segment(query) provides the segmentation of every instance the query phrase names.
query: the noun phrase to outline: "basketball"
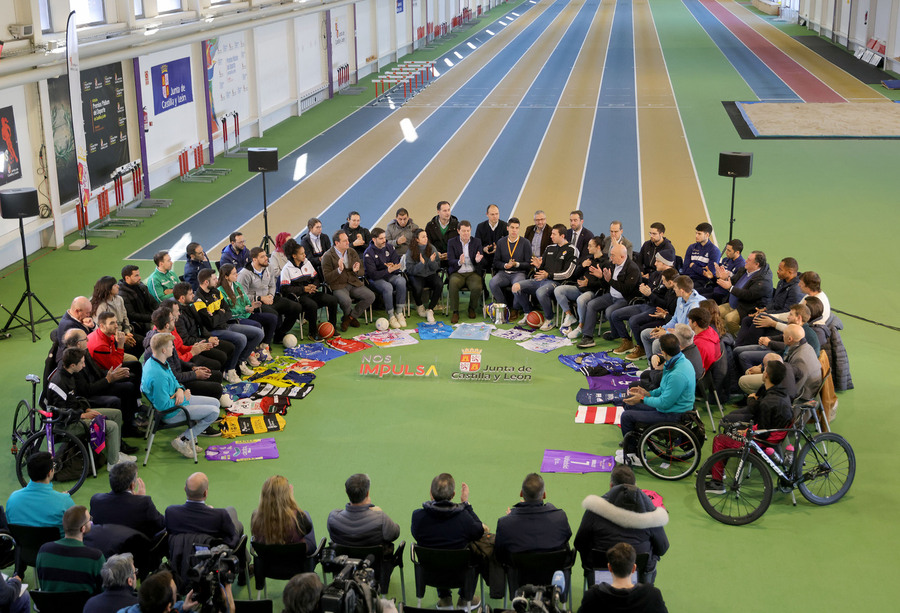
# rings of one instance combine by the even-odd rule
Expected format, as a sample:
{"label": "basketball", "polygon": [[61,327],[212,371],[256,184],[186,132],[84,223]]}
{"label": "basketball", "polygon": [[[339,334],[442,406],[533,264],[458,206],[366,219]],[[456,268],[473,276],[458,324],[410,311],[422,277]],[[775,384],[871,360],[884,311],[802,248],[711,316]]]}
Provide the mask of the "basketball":
{"label": "basketball", "polygon": [[331,323],[326,321],[319,324],[317,331],[319,336],[323,339],[328,339],[334,336],[335,332],[335,328]]}
{"label": "basketball", "polygon": [[539,311],[530,311],[526,317],[526,324],[535,329],[536,329],[543,325],[545,321],[543,314]]}
{"label": "basketball", "polygon": [[298,340],[296,336],[292,334],[286,334],[283,338],[282,344],[286,348],[292,348],[298,346]]}
{"label": "basketball", "polygon": [[375,326],[378,331],[384,331],[389,329],[389,323],[388,319],[381,317],[376,320]]}

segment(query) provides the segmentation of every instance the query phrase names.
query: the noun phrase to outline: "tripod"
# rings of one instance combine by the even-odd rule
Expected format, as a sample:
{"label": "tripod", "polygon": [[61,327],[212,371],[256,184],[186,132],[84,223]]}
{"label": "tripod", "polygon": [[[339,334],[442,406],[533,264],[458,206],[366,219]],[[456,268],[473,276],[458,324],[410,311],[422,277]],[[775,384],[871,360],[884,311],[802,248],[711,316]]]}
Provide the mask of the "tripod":
{"label": "tripod", "polygon": [[263,187],[263,207],[264,229],[264,234],[260,246],[269,256],[270,252],[269,248],[270,242],[273,246],[275,243],[269,234],[267,212],[266,176],[266,171],[261,171]]}
{"label": "tripod", "polygon": [[[2,330],[5,335],[9,330],[27,326],[31,330],[32,342],[37,342],[40,338],[35,331],[35,325],[53,320],[58,326],[59,322],[50,312],[44,304],[31,289],[25,240],[23,219],[19,216],[19,229],[22,248],[26,289]],[[32,299],[43,309],[46,316],[35,321]],[[28,320],[17,314],[27,299],[28,303]],[[17,325],[11,325],[15,319]]]}

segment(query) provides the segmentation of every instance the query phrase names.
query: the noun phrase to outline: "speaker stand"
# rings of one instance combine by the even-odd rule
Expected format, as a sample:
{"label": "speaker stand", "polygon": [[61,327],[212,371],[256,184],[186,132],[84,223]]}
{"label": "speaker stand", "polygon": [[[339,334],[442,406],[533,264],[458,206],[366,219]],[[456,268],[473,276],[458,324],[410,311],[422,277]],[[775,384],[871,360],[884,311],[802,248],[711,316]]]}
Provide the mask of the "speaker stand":
{"label": "speaker stand", "polygon": [[729,222],[729,243],[732,239],[733,226],[735,221],[734,215],[735,195],[736,180],[736,176],[732,176],[732,183],[731,204]]}
{"label": "speaker stand", "polygon": [[269,234],[267,211],[266,175],[266,171],[262,171],[263,195],[263,207],[264,229],[264,235],[261,242],[260,247],[266,252],[267,256],[270,255],[270,244],[274,245],[275,243]]}
{"label": "speaker stand", "polygon": [[[50,321],[54,322],[59,326],[59,321],[53,316],[44,304],[31,289],[26,247],[25,240],[23,219],[19,217],[19,227],[23,257],[26,289],[15,308],[11,313],[4,327],[0,333],[5,334],[10,330],[25,327],[30,329],[33,343],[40,339],[35,330],[36,325]],[[43,309],[45,315],[36,321],[34,316],[33,300]],[[28,305],[28,320],[17,314],[27,299]],[[14,320],[17,324],[12,326]]]}

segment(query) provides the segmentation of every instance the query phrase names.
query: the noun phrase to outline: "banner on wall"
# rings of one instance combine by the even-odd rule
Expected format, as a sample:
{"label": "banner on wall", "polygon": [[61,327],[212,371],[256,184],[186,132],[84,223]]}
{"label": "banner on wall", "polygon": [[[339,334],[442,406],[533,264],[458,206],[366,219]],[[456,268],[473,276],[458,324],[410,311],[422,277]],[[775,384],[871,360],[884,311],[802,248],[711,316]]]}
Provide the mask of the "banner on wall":
{"label": "banner on wall", "polygon": [[193,101],[190,68],[190,57],[183,58],[151,67],[151,75],[154,106],[154,114],[156,115]]}
{"label": "banner on wall", "polygon": [[17,140],[13,107],[9,106],[0,110],[0,185],[2,185],[21,178],[21,165]]}
{"label": "banner on wall", "polygon": [[91,188],[88,170],[87,149],[84,128],[85,123],[82,115],[80,116],[73,111],[82,106],[78,45],[75,11],[71,11],[69,15],[67,26],[67,34],[66,38],[68,86],[72,121],[75,160],[79,199],[81,206],[78,210],[79,216],[79,228],[87,225],[87,212],[86,208],[90,200]]}
{"label": "banner on wall", "polygon": [[[110,181],[110,176],[115,169],[129,161],[130,157],[128,145],[126,111],[123,82],[123,67],[121,62],[81,71],[80,75],[82,98],[82,115],[84,122],[89,174],[91,185],[100,186]],[[78,182],[67,75],[48,80],[53,136],[57,168],[58,185],[61,202],[67,202],[78,197]]]}
{"label": "banner on wall", "polygon": [[396,12],[398,13],[402,13],[404,8],[404,0],[396,0]]}
{"label": "banner on wall", "polygon": [[218,114],[236,111],[245,117],[249,110],[247,103],[249,92],[249,76],[246,44],[243,33],[213,38],[205,41],[205,65],[210,104],[210,125],[214,135],[221,129],[216,118]]}

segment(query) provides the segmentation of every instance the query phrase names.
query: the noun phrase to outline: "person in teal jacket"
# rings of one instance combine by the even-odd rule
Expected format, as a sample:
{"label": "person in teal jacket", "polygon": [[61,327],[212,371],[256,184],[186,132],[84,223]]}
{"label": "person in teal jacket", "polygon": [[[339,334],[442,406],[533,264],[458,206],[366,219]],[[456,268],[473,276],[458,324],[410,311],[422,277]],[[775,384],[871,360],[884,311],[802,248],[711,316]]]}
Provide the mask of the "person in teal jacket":
{"label": "person in teal jacket", "polygon": [[678,338],[673,334],[665,334],[659,340],[661,351],[665,360],[662,378],[659,387],[650,392],[641,387],[629,388],[629,394],[624,400],[626,408],[621,417],[622,434],[626,441],[624,450],[616,451],[616,462],[623,463],[625,454],[631,454],[632,463],[641,465],[636,455],[636,445],[632,438],[627,436],[635,427],[637,423],[649,424],[678,420],[678,415],[694,409],[696,374],[690,362],[681,352]]}

